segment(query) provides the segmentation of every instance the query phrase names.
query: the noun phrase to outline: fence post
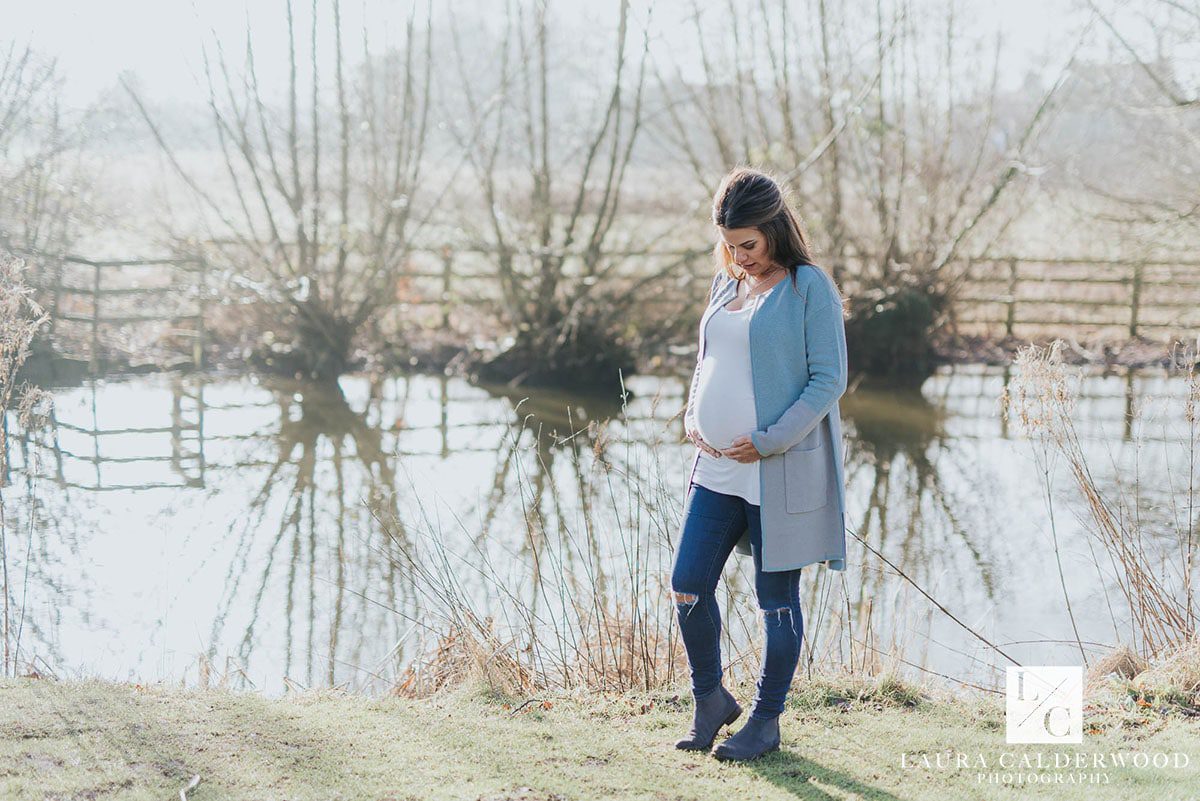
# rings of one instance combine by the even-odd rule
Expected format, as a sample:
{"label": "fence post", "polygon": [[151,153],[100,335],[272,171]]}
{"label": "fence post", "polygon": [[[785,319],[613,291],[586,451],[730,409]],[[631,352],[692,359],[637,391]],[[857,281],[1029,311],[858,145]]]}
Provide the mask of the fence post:
{"label": "fence post", "polygon": [[89,372],[95,376],[99,370],[98,351],[99,347],[98,340],[98,333],[100,310],[101,266],[97,263],[93,265],[92,324],[92,334],[89,363]]}
{"label": "fence post", "polygon": [[47,335],[47,339],[52,341],[55,333],[57,319],[60,313],[60,309],[63,281],[63,274],[65,267],[65,262],[60,252],[54,260],[54,275],[49,323]]}
{"label": "fence post", "polygon": [[442,312],[441,327],[443,332],[448,331],[450,324],[450,297],[453,272],[453,255],[450,246],[443,246],[442,251],[443,266],[441,300],[441,308]]}
{"label": "fence post", "polygon": [[197,306],[196,331],[193,343],[193,366],[196,371],[204,369],[203,358],[203,352],[205,336],[206,286],[207,259],[201,257],[198,262],[197,295]]}
{"label": "fence post", "polygon": [[1136,338],[1138,334],[1140,301],[1143,279],[1143,263],[1140,260],[1133,265],[1133,274],[1131,284],[1131,307],[1129,329],[1129,337]]}
{"label": "fence post", "polygon": [[183,475],[183,435],[181,387],[182,380],[179,375],[175,374],[172,381],[172,395],[170,419],[171,465],[174,471],[179,474]]}
{"label": "fence post", "polygon": [[1005,325],[1006,335],[1011,338],[1014,334],[1016,299],[1018,284],[1018,273],[1017,260],[1011,257],[1008,261],[1009,275],[1007,309]]}

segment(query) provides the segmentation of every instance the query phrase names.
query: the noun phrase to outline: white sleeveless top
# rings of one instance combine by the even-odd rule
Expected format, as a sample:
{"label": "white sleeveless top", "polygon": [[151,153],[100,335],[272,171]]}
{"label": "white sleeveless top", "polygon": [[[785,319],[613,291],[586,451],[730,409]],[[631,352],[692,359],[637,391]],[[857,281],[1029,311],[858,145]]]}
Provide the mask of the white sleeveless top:
{"label": "white sleeveless top", "polygon": [[[728,448],[736,437],[756,430],[757,426],[749,347],[749,323],[754,312],[769,290],[745,303],[741,309],[730,311],[724,305],[710,316],[705,327],[705,343],[695,402],[696,428],[705,442],[718,449]],[[715,457],[700,449],[692,482],[717,492],[738,496],[755,505],[760,505],[760,460],[744,464],[726,456]]]}

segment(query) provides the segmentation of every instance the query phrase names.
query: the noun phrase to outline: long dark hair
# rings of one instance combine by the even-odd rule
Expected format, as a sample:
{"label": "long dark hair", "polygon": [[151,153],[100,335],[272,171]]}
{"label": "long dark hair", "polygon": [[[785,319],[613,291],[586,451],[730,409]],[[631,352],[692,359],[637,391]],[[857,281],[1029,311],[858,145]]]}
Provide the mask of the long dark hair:
{"label": "long dark hair", "polygon": [[[812,252],[798,217],[789,206],[787,191],[770,175],[763,171],[748,167],[737,167],[729,172],[722,180],[714,196],[712,208],[712,220],[715,225],[725,228],[755,228],[761,232],[767,244],[769,258],[788,270],[795,291],[797,268],[801,265],[813,265]],[[732,258],[724,242],[719,237],[714,249],[714,259],[718,268],[737,282],[745,278],[744,272],[740,275],[734,271]]]}

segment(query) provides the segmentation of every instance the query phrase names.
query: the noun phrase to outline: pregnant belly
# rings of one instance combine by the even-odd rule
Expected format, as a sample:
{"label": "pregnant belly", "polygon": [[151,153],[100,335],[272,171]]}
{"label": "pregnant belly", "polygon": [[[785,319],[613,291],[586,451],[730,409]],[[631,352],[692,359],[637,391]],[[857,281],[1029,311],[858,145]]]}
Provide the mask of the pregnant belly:
{"label": "pregnant belly", "polygon": [[731,396],[727,393],[706,391],[707,387],[702,387],[698,394],[695,411],[697,428],[703,440],[716,448],[725,448],[730,446],[736,437],[751,432],[757,428],[753,396]]}

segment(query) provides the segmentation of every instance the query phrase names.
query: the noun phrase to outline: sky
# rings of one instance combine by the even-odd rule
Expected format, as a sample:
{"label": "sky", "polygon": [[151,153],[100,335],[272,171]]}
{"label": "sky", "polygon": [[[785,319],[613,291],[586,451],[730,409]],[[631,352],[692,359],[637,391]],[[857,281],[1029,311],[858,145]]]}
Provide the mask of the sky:
{"label": "sky", "polygon": [[[116,83],[123,71],[135,75],[142,90],[152,100],[201,101],[204,96],[196,77],[201,72],[201,44],[213,35],[239,48],[248,21],[253,25],[263,81],[282,83],[287,41],[281,24],[284,0],[44,0],[0,0],[4,29],[0,39],[28,43],[44,55],[56,57],[65,80],[64,97],[69,105],[83,106]],[[1009,88],[1020,85],[1028,69],[1067,50],[1080,27],[1079,0],[1009,0],[1003,4],[986,0],[956,0],[960,18],[971,20],[981,30],[1002,29],[1007,44],[1001,62],[1003,84]],[[395,42],[403,36],[404,20],[414,4],[400,0],[351,0],[342,6],[344,38],[352,48],[360,43],[365,18],[374,48],[388,40]],[[550,0],[550,11],[588,30],[607,19],[615,19],[617,3],[592,0]],[[655,0],[652,13],[666,38],[692,35],[690,29],[676,24],[685,18],[693,0]],[[450,8],[471,16],[500,13],[504,3],[478,0],[433,3],[435,21]],[[721,14],[725,3],[700,3],[706,14]],[[635,14],[643,15],[648,3],[634,1]],[[418,14],[422,14],[427,4],[420,2]]]}

